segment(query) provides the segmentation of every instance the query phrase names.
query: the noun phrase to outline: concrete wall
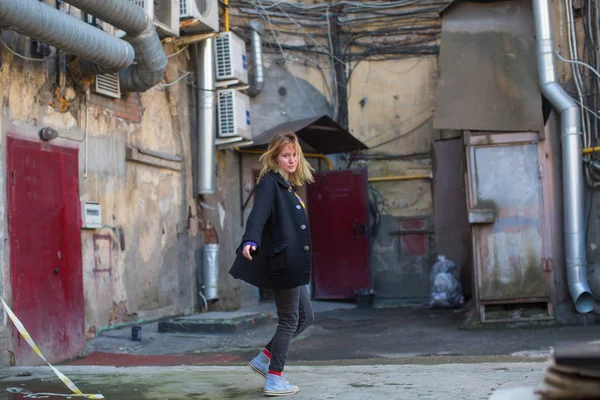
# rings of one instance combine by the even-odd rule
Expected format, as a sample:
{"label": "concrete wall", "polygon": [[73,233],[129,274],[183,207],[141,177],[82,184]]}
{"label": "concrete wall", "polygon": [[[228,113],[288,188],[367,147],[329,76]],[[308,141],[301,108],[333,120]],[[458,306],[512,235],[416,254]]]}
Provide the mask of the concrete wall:
{"label": "concrete wall", "polygon": [[[430,146],[434,136],[432,120],[434,107],[437,60],[434,56],[377,62],[362,61],[358,66],[352,76],[350,84],[349,111],[350,131],[371,149],[364,154],[379,156],[377,160],[368,159],[360,160],[356,164],[368,167],[370,177],[398,176],[428,174],[431,170]],[[376,293],[380,297],[412,299],[423,302],[429,291],[429,273],[435,252],[432,234],[420,238],[412,237],[424,244],[424,253],[413,253],[407,246],[406,237],[390,234],[401,229],[407,220],[420,219],[424,221],[422,228],[431,228],[433,212],[430,179],[416,179],[403,181],[372,182],[371,186],[383,196],[384,202],[381,225],[372,248],[372,266]]]}
{"label": "concrete wall", "polygon": [[[432,121],[435,76],[437,63],[435,58],[413,58],[400,61],[376,62],[362,62],[355,71],[350,86],[351,95],[349,100],[350,132],[374,149],[368,153],[386,153],[391,159],[379,161],[358,161],[359,165],[368,167],[370,176],[410,175],[428,173],[431,169],[430,145],[433,135]],[[402,238],[389,235],[404,219],[418,217],[431,221],[432,213],[430,180],[413,180],[376,183],[372,184],[385,198],[385,207],[382,218],[382,225],[374,245],[372,263],[375,287],[382,297],[424,298],[429,290],[429,270],[434,250],[432,236],[425,237],[426,255],[417,257],[406,255]],[[322,75],[318,70],[293,63],[279,64],[277,55],[267,55],[266,60],[266,79],[264,91],[252,101],[253,113],[253,131],[257,134],[282,122],[328,113],[330,109]],[[258,290],[228,276],[221,279],[225,292],[239,293],[241,306],[254,304],[258,298]],[[231,163],[228,170],[231,211],[234,216],[239,212],[239,172],[231,170],[232,165],[238,166],[237,156],[228,155]],[[245,201],[252,186],[252,170],[260,168],[257,156],[243,155],[243,184]],[[231,249],[236,248],[243,232],[237,216],[231,232],[234,238]],[[424,153],[426,157],[408,158],[400,161],[392,159],[394,155]],[[333,157],[335,168],[346,169],[347,161],[340,157]],[[231,264],[224,251],[221,271],[223,275]],[[283,87],[287,90],[283,97],[278,90]],[[363,107],[359,103],[364,98],[368,99]],[[221,302],[223,306],[228,295],[224,294]],[[247,218],[252,201],[243,217]],[[313,165],[318,169],[318,163],[314,160]]]}
{"label": "concrete wall", "polygon": [[[68,112],[60,112],[53,106],[55,85],[57,78],[55,62],[31,62],[22,60],[3,50],[0,77],[0,94],[2,98],[2,129],[0,144],[3,150],[6,133],[11,132],[29,140],[40,140],[36,133],[43,127],[50,127],[58,131],[60,136],[52,144],[79,148],[80,199],[101,202],[104,228],[96,230],[82,230],[82,243],[85,313],[85,329],[89,337],[103,329],[120,323],[193,312],[196,306],[195,251],[201,244],[196,217],[196,203],[192,193],[190,134],[190,90],[186,78],[168,89],[154,88],[142,94],[130,94],[117,101],[92,94],[87,105],[80,84],[69,76],[63,96],[71,103]],[[5,224],[0,224],[1,293],[10,301],[10,244],[6,239],[7,219],[5,183],[6,173],[0,174],[0,209]],[[127,161],[126,147],[134,147],[179,157],[175,170]],[[172,81],[191,68],[185,52],[170,59],[165,81]],[[6,319],[0,326],[0,347],[9,347]],[[25,42],[22,38],[4,36],[13,45]],[[124,231],[125,247],[121,247],[118,232],[119,228]],[[2,149],[1,170],[6,171],[6,154]],[[85,140],[86,113],[88,120],[87,154]],[[18,46],[17,51],[25,52],[28,47]],[[167,46],[167,54],[174,50]]]}
{"label": "concrete wall", "polygon": [[[349,131],[372,149],[365,154],[390,156],[378,161],[356,160],[351,167],[367,167],[372,177],[429,173],[431,169],[430,143],[433,137],[432,121],[437,69],[437,57],[425,56],[386,61],[362,61],[355,66],[348,87]],[[386,297],[424,298],[429,293],[429,271],[434,252],[432,235],[422,237],[425,252],[424,256],[414,256],[406,251],[406,242],[403,237],[389,235],[390,231],[398,230],[409,219],[418,218],[430,224],[433,216],[430,180],[411,180],[376,183],[371,185],[382,194],[385,201],[381,226],[373,246],[372,260],[375,288],[379,296]],[[253,133],[258,134],[283,122],[325,114],[334,117],[331,94],[330,59],[317,54],[286,51],[282,54],[275,45],[265,46],[265,87],[262,93],[252,100]],[[311,27],[293,27],[281,24],[282,32],[277,31],[277,41],[283,45],[315,45],[318,41],[322,47],[315,47],[319,52],[329,48],[320,31]],[[238,17],[239,12],[235,12],[232,21],[233,30],[248,38],[247,19]],[[244,294],[240,304],[252,304],[256,298],[256,288],[245,289],[243,283],[238,290]],[[332,158],[336,170],[348,168],[348,160],[343,154]],[[248,164],[251,156],[244,155],[244,176],[250,173]],[[265,40],[273,42],[273,33],[267,24]],[[411,156],[398,160],[396,156],[419,153],[418,157]],[[316,35],[311,38],[307,38],[307,33]],[[298,35],[289,34],[293,29]],[[244,177],[246,186],[249,180]]]}
{"label": "concrete wall", "polygon": [[323,85],[323,77],[318,70],[293,61],[282,63],[280,55],[266,54],[264,58],[265,66],[265,82],[263,90],[256,98],[252,99],[252,127],[253,135],[257,135],[279,124],[290,121],[312,117],[318,115],[332,115],[331,106],[326,96],[326,90]]}

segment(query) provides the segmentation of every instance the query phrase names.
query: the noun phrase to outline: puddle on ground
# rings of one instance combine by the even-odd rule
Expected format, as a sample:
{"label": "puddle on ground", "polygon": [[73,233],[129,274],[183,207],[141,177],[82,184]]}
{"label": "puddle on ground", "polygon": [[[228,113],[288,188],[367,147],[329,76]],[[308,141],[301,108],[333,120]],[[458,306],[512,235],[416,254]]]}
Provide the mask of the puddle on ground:
{"label": "puddle on ground", "polygon": [[[162,382],[149,385],[147,381],[138,385],[133,382],[109,385],[106,380],[103,384],[78,382],[76,384],[85,394],[102,394],[106,400],[220,400],[253,399],[264,398],[261,389],[257,388],[256,393],[249,393],[247,389],[230,387],[212,387],[211,392],[204,392],[187,387],[179,387],[179,390],[175,389],[177,385],[172,382]],[[28,380],[27,381],[0,382],[0,400],[43,399],[53,400],[78,399],[85,399],[83,397],[72,394],[61,382]],[[170,387],[171,391],[166,389]]]}

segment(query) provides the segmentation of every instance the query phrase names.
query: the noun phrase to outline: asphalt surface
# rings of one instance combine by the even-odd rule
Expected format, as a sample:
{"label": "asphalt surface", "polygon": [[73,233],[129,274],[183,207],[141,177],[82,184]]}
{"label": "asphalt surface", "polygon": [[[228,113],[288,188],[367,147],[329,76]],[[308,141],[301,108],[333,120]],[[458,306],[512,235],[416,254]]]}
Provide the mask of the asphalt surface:
{"label": "asphalt surface", "polygon": [[[577,341],[591,341],[600,339],[600,325],[570,326],[525,325],[517,328],[492,325],[474,329],[465,329],[466,312],[462,310],[436,310],[424,308],[358,309],[354,308],[316,313],[315,324],[293,343],[289,356],[289,362],[314,362],[339,361],[424,359],[461,360],[477,359],[481,361],[500,359],[507,357],[546,358],[552,346],[560,342]],[[142,342],[130,341],[130,328],[108,331],[90,341],[82,359],[76,362],[81,364],[86,362],[85,356],[93,356],[96,351],[106,354],[126,354],[135,361],[135,356],[186,356],[180,364],[197,365],[201,364],[242,363],[252,358],[270,339],[275,329],[275,324],[250,330],[239,334],[196,334],[158,333],[157,324],[143,325]],[[152,360],[143,363],[125,362],[119,365],[151,365]],[[111,365],[109,360],[95,365]],[[171,363],[162,364],[158,360],[156,365],[175,365]]]}

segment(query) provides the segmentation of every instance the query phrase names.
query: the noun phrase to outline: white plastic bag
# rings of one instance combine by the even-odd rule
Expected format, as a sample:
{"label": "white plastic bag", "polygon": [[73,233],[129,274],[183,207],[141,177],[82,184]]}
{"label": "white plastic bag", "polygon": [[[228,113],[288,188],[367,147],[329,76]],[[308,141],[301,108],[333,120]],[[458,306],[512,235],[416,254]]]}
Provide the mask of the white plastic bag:
{"label": "white plastic bag", "polygon": [[431,284],[431,296],[430,305],[433,307],[460,307],[464,302],[461,284],[454,275],[456,271],[456,264],[448,259],[444,256],[440,255],[437,262],[433,266],[430,274]]}

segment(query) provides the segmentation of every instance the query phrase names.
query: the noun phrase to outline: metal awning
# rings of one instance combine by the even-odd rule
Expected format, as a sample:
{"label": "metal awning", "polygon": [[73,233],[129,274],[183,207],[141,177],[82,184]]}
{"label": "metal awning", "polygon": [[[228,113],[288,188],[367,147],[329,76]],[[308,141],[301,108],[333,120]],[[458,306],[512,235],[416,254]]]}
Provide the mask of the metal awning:
{"label": "metal awning", "polygon": [[280,124],[264,132],[255,138],[252,145],[243,149],[266,149],[271,139],[278,133],[284,131],[291,131],[296,133],[299,137],[301,146],[304,152],[327,154],[348,152],[367,149],[368,147],[326,115],[305,119],[292,121]]}

